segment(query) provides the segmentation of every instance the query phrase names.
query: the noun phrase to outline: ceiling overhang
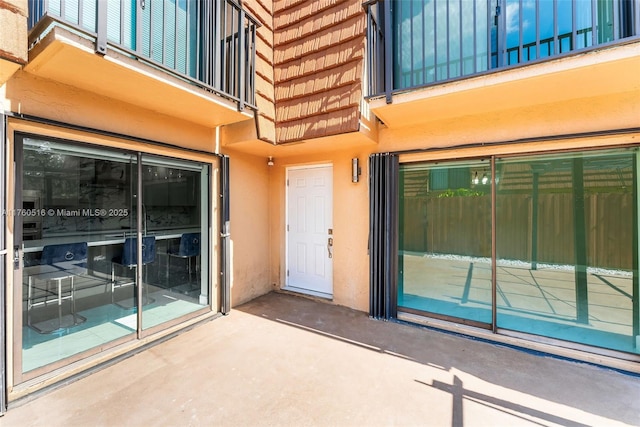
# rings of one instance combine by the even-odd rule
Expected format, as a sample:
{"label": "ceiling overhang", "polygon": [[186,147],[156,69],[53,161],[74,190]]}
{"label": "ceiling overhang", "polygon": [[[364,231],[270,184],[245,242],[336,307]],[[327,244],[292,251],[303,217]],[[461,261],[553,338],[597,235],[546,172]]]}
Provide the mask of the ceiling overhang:
{"label": "ceiling overhang", "polygon": [[59,26],[55,26],[33,46],[29,53],[29,61],[24,69],[28,73],[109,98],[127,103],[165,115],[178,118],[204,126],[213,127],[246,120],[253,117],[253,110],[238,111],[237,103],[197,86],[185,79],[181,79],[160,69],[138,60],[125,53],[109,49],[105,56],[96,54],[93,41]]}
{"label": "ceiling overhang", "polygon": [[640,40],[631,43],[546,61],[427,87],[393,95],[391,104],[387,104],[384,98],[370,100],[371,111],[389,128],[407,127],[468,116],[479,115],[524,108],[530,109],[573,100],[593,98],[622,93],[640,92]]}

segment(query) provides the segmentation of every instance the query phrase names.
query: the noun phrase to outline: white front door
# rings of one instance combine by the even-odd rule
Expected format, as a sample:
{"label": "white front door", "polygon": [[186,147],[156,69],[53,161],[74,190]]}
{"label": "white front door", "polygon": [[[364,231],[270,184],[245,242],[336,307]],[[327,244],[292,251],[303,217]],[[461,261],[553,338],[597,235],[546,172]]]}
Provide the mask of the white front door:
{"label": "white front door", "polygon": [[287,169],[287,265],[286,288],[293,290],[331,298],[333,293],[332,266],[333,247],[332,198],[333,189],[332,180],[332,165],[327,165],[309,167],[291,168]]}

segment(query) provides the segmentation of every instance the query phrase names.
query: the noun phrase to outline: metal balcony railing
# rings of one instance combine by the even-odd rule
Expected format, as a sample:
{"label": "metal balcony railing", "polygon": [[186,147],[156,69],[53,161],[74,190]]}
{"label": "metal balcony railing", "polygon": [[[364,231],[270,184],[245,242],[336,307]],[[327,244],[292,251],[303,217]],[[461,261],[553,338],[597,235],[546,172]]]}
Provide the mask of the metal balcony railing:
{"label": "metal balcony railing", "polygon": [[60,26],[70,29],[95,41],[95,52],[105,55],[108,48],[120,51],[200,87],[236,102],[240,111],[247,107],[255,109],[255,69],[257,20],[244,11],[236,0],[29,0],[29,27],[32,37],[45,35],[52,26]]}
{"label": "metal balcony railing", "polygon": [[367,17],[367,98],[386,96],[387,102],[391,102],[393,93],[466,77],[532,61],[542,60],[577,51],[613,43],[640,35],[640,2],[624,0],[411,0],[369,0],[363,4]]}

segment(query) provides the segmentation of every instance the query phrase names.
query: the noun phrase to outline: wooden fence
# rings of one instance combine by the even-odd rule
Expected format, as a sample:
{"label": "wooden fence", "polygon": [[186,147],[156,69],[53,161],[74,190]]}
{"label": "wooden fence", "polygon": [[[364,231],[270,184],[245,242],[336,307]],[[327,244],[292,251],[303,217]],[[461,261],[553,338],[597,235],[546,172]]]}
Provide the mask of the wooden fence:
{"label": "wooden fence", "polygon": [[[491,201],[489,195],[466,197],[462,196],[441,198],[420,196],[406,197],[401,201],[402,240],[401,249],[411,251],[485,257],[491,257]],[[569,193],[553,193],[538,195],[537,228],[533,223],[534,212],[531,195],[507,194],[497,196],[497,258],[556,264],[575,265],[574,241],[573,195]],[[629,193],[598,193],[585,195],[585,216],[588,266],[630,270],[632,266],[633,195]],[[537,239],[537,259],[533,260],[533,239]]]}

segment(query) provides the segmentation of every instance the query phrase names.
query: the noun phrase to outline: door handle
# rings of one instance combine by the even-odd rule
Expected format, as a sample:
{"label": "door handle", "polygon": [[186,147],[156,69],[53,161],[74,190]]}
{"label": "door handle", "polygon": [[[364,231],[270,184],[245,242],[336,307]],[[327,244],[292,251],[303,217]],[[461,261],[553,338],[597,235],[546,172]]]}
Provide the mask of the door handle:
{"label": "door handle", "polygon": [[14,255],[13,260],[14,265],[14,269],[17,270],[21,267],[22,253],[20,246],[15,246],[13,251]]}
{"label": "door handle", "polygon": [[332,237],[329,237],[327,241],[328,256],[331,260],[332,257],[332,253],[333,239]]}

